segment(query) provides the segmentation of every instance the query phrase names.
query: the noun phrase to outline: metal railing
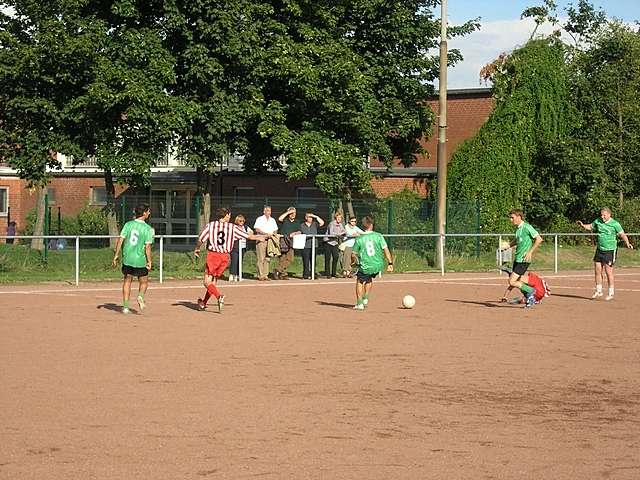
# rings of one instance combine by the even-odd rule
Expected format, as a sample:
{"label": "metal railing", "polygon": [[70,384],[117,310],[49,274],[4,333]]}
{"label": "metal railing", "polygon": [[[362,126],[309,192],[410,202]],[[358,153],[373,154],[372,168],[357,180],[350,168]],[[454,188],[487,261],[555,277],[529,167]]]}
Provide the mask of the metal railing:
{"label": "metal railing", "polygon": [[[436,239],[440,237],[442,241],[438,242],[439,248],[437,254],[439,271],[442,277],[446,275],[446,257],[445,250],[447,243],[447,239],[464,238],[497,238],[496,260],[501,266],[504,258],[502,249],[504,238],[513,238],[513,234],[503,233],[444,234],[446,235],[413,233],[411,234],[385,234],[384,237],[390,241],[394,239],[410,239],[429,238]],[[12,236],[0,235],[0,240],[12,239],[27,240],[37,239],[50,240],[73,240],[74,246],[74,266],[75,286],[80,284],[80,240],[104,240],[117,239],[117,236],[101,235],[77,236],[64,235]],[[597,237],[598,233],[547,233],[540,236],[553,238],[553,273],[559,273],[559,239],[563,237]],[[166,239],[192,239],[195,246],[198,235],[159,235],[154,238],[159,242],[159,282],[164,283],[164,264]],[[316,272],[317,238],[328,238],[323,234],[306,236],[311,239],[311,278],[316,279]],[[239,278],[242,279],[242,248],[239,257]],[[639,237],[640,233],[627,233],[627,237]]]}

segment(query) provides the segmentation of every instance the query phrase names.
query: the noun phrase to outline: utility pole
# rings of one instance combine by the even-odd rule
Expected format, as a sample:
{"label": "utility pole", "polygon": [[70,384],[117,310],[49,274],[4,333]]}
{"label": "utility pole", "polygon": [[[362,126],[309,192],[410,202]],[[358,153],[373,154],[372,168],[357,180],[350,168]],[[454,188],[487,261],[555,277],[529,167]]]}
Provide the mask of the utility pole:
{"label": "utility pole", "polygon": [[447,0],[441,0],[441,31],[439,64],[440,68],[439,73],[439,111],[438,134],[437,157],[437,214],[438,236],[436,257],[438,260],[438,264],[442,269],[444,260],[444,236],[446,232],[447,186],[447,167],[446,144],[447,114],[447,66],[448,62],[447,31]]}

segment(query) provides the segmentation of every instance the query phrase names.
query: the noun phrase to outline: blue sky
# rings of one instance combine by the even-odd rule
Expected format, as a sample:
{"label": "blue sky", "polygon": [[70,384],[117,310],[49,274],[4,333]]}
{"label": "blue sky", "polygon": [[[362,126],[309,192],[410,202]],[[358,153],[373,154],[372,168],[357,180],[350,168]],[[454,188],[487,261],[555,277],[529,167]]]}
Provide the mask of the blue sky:
{"label": "blue sky", "polygon": [[[450,48],[458,48],[466,59],[448,71],[448,85],[449,89],[464,88],[476,88],[482,86],[479,81],[479,72],[482,67],[496,58],[501,53],[510,51],[526,42],[535,26],[533,20],[520,20],[520,14],[527,7],[542,4],[542,0],[491,0],[487,1],[471,0],[448,0],[448,16],[450,24],[460,24],[467,20],[480,17],[481,29],[463,38],[451,40],[449,44]],[[592,0],[591,3],[605,11],[609,17],[614,17],[631,24],[640,19],[640,0]],[[559,16],[565,16],[564,7],[572,3],[577,4],[577,1],[556,0]],[[435,15],[440,17],[440,9],[438,5]],[[546,27],[543,32],[550,31],[551,27]]]}

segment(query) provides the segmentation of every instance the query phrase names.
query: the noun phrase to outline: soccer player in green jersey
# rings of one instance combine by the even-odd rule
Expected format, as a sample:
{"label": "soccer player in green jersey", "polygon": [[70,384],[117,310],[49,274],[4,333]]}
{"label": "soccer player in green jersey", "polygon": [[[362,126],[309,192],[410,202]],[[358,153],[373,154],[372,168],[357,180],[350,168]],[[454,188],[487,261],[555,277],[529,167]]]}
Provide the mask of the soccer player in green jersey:
{"label": "soccer player in green jersey", "polygon": [[372,217],[366,216],[362,221],[365,232],[356,238],[352,251],[352,264],[359,260],[359,268],[356,277],[356,304],[353,309],[359,310],[363,310],[367,304],[374,278],[384,269],[386,256],[387,271],[393,271],[393,263],[391,254],[384,238],[381,234],[373,231],[374,227]]}
{"label": "soccer player in green jersey", "polygon": [[142,204],[135,208],[135,219],[126,223],[123,227],[117,242],[112,263],[115,269],[122,249],[122,251],[123,295],[123,301],[122,314],[130,314],[129,303],[131,284],[134,276],[138,278],[139,288],[137,300],[141,311],[145,309],[145,295],[148,285],[148,275],[152,265],[151,247],[154,240],[154,229],[146,223],[151,213],[148,205]]}
{"label": "soccer player in green jersey", "polygon": [[600,217],[589,224],[585,224],[581,221],[576,222],[587,231],[592,231],[598,234],[597,239],[597,246],[594,258],[594,266],[596,290],[592,296],[593,299],[603,296],[602,288],[603,278],[603,267],[606,274],[608,285],[608,294],[604,299],[608,301],[614,299],[614,275],[613,268],[616,260],[617,242],[617,237],[622,238],[628,248],[632,249],[633,247],[619,222],[611,217],[611,210],[605,207],[600,210]]}
{"label": "soccer player in green jersey", "polygon": [[514,261],[512,271],[509,277],[509,284],[502,298],[502,301],[507,301],[507,295],[513,288],[517,288],[522,292],[526,299],[525,308],[529,308],[535,304],[535,289],[522,280],[530,265],[534,251],[539,247],[543,240],[539,233],[528,223],[524,219],[524,213],[518,209],[514,209],[509,212],[509,217],[512,224],[517,227],[515,238],[505,250],[516,248]]}

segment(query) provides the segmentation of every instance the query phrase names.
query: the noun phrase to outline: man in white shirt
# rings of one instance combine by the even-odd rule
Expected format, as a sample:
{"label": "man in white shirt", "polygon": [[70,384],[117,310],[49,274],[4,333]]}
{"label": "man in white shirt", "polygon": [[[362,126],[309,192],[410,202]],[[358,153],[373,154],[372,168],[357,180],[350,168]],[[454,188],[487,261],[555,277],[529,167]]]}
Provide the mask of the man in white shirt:
{"label": "man in white shirt", "polygon": [[[257,218],[254,225],[254,229],[257,234],[264,235],[268,237],[278,232],[278,226],[276,220],[271,217],[271,206],[264,206],[263,211],[263,215]],[[263,241],[256,241],[256,259],[258,274],[258,280],[261,281],[269,280],[270,257],[267,256],[267,238]]]}

